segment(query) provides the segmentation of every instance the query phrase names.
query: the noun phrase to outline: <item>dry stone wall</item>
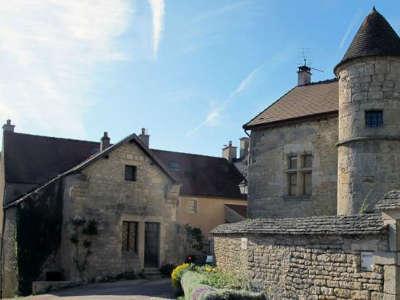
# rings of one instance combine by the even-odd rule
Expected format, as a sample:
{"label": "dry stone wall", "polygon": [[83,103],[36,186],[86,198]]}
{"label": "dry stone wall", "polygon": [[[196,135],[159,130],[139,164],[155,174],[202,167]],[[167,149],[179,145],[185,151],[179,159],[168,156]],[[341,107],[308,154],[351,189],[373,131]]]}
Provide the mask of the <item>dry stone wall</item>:
{"label": "dry stone wall", "polygon": [[[217,266],[227,272],[231,272],[248,278],[253,286],[264,291],[273,299],[397,299],[398,287],[393,281],[398,280],[398,270],[397,253],[389,248],[389,235],[382,219],[376,214],[365,217],[337,217],[329,219],[325,223],[331,223],[332,231],[327,230],[327,224],[320,225],[322,229],[319,233],[317,228],[301,228],[301,222],[305,222],[309,218],[297,219],[293,226],[288,224],[289,219],[265,220],[260,219],[243,221],[235,224],[225,224],[218,227],[213,231],[214,237],[214,248]],[[361,255],[368,255],[371,259],[370,263],[362,264]],[[363,226],[357,226],[358,222]]]}

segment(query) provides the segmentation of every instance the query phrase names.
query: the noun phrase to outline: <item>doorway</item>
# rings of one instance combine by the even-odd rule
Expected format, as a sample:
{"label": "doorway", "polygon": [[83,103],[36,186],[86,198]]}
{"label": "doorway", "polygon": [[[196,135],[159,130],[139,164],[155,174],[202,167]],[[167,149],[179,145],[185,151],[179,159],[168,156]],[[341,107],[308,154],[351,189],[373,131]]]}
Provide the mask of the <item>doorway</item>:
{"label": "doorway", "polygon": [[145,222],[145,250],[144,261],[145,267],[159,267],[159,263],[160,241],[160,223],[156,222]]}

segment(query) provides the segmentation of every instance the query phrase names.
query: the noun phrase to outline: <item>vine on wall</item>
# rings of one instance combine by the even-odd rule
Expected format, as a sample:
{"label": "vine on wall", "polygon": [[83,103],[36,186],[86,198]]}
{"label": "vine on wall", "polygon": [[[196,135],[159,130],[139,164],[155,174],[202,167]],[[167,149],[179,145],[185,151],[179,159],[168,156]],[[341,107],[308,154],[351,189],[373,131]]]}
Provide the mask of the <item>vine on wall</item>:
{"label": "vine on wall", "polygon": [[88,259],[92,252],[91,250],[93,237],[98,234],[97,221],[93,219],[88,220],[79,217],[75,217],[70,220],[72,227],[72,232],[70,238],[71,243],[74,245],[74,254],[73,261],[78,272],[80,277],[82,278],[88,264]]}

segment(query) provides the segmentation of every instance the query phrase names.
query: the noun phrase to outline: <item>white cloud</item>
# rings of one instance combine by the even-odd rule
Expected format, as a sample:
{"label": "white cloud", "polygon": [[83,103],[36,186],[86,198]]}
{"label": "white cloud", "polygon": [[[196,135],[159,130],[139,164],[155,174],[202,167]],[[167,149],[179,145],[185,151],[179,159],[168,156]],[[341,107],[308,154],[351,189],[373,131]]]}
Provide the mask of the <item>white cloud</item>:
{"label": "white cloud", "polygon": [[157,56],[160,42],[162,33],[164,29],[164,23],[165,5],[164,0],[148,0],[151,7],[152,13],[153,34],[152,38],[153,44],[153,55],[156,59]]}
{"label": "white cloud", "polygon": [[84,137],[83,115],[92,102],[84,96],[90,86],[94,68],[99,63],[110,62],[127,58],[116,46],[116,40],[128,27],[132,11],[129,0],[15,0],[11,1],[2,1],[0,8],[0,84],[0,121],[10,118],[23,130],[55,135],[67,135]]}
{"label": "white cloud", "polygon": [[361,12],[359,9],[354,15],[345,32],[340,41],[339,46],[340,49],[343,48],[343,47],[349,36],[354,29],[357,24],[360,17]]}
{"label": "white cloud", "polygon": [[240,82],[227,99],[226,99],[219,105],[212,108],[208,113],[206,117],[199,125],[192,129],[187,132],[186,136],[191,136],[204,126],[213,127],[218,125],[221,114],[225,110],[229,103],[233,100],[248,88],[253,80],[257,72],[263,67],[265,62],[254,69],[244,78]]}

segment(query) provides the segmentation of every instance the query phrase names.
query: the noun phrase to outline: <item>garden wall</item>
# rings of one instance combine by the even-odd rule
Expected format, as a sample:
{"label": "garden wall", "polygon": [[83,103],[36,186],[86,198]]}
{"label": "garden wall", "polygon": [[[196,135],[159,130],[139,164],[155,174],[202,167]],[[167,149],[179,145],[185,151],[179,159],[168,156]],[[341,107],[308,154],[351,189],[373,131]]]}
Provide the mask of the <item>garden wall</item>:
{"label": "garden wall", "polygon": [[393,226],[388,225],[391,221],[384,220],[381,214],[372,214],[368,215],[339,217],[320,217],[289,219],[252,219],[237,223],[221,225],[214,230],[214,247],[217,265],[224,270],[238,274],[246,274],[253,284],[275,299],[398,299],[399,291],[398,275],[399,271],[396,243],[393,239]]}

